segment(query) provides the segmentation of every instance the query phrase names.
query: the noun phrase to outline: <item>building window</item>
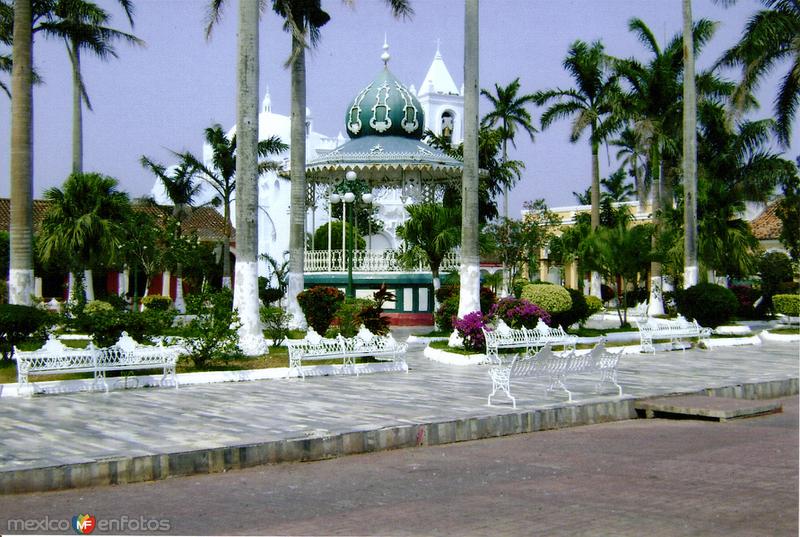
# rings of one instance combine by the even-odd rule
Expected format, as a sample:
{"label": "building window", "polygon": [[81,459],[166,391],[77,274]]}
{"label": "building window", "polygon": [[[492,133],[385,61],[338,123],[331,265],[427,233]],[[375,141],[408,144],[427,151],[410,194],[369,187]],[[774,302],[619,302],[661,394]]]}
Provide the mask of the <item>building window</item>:
{"label": "building window", "polygon": [[443,113],[441,117],[441,135],[448,143],[452,143],[453,132],[454,124],[454,117],[452,112],[448,110]]}

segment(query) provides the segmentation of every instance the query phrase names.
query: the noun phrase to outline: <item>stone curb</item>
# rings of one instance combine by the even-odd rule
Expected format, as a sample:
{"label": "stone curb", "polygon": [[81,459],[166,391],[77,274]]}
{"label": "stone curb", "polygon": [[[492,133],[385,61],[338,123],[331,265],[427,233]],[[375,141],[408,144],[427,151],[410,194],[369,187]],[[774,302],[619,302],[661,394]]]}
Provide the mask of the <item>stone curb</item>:
{"label": "stone curb", "polygon": [[[641,399],[626,398],[619,400],[551,407],[518,412],[510,412],[445,421],[388,426],[379,429],[307,436],[231,446],[161,454],[111,458],[64,465],[0,472],[0,494],[32,492],[132,483],[199,474],[213,473],[268,464],[311,461],[385,450],[437,445],[636,418],[635,403]],[[747,399],[771,399],[798,394],[798,378],[711,388],[685,394],[711,395]]]}

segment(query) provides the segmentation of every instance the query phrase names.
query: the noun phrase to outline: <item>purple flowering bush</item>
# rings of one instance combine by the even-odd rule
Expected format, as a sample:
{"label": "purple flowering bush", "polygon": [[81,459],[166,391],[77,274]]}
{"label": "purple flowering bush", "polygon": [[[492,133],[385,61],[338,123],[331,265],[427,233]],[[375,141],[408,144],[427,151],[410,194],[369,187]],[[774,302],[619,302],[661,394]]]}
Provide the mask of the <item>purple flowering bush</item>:
{"label": "purple flowering bush", "polygon": [[483,351],[485,346],[485,338],[482,330],[486,325],[486,320],[480,311],[476,311],[466,315],[462,318],[456,319],[454,323],[454,327],[463,339],[465,349],[476,351]]}
{"label": "purple flowering bush", "polygon": [[536,305],[525,299],[519,299],[509,296],[501,300],[492,306],[489,313],[489,319],[501,319],[510,327],[516,329],[524,327],[530,329],[534,328],[540,318],[545,323],[549,325],[551,321],[551,317],[548,312]]}

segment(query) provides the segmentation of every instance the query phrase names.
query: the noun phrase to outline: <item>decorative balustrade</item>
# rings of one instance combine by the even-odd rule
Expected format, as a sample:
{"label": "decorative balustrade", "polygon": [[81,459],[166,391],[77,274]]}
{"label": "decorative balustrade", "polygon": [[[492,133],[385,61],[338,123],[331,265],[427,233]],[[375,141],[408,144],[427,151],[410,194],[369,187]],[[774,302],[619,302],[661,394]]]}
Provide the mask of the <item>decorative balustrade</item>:
{"label": "decorative balustrade", "polygon": [[[353,252],[353,272],[430,272],[430,267],[425,263],[419,263],[411,267],[405,266],[399,262],[400,251],[394,250],[358,250]],[[305,271],[309,273],[320,272],[347,272],[346,255],[340,250],[305,251]],[[439,270],[444,271],[458,270],[460,266],[460,257],[457,252],[453,251],[446,255]]]}

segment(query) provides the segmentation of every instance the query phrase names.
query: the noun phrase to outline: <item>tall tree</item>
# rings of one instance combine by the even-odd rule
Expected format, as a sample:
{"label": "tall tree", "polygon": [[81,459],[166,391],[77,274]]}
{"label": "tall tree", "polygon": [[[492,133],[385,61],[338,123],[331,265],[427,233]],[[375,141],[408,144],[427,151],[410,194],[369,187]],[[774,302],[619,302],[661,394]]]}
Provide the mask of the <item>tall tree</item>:
{"label": "tall tree", "polygon": [[458,316],[462,317],[474,311],[480,311],[479,291],[480,287],[480,261],[478,244],[479,230],[479,205],[478,201],[479,179],[479,138],[478,104],[479,94],[479,17],[478,0],[465,0],[464,63],[465,92],[464,105],[464,136],[463,153],[464,159],[462,185],[462,224],[460,286],[460,294]]}
{"label": "tall tree", "polygon": [[[620,101],[619,109],[626,118],[633,122],[633,127],[639,135],[646,150],[652,185],[652,213],[655,226],[653,236],[654,243],[658,241],[662,206],[672,207],[673,190],[670,182],[675,172],[665,173],[666,162],[675,162],[682,114],[683,68],[683,34],[676,35],[662,49],[650,28],[639,18],[629,20],[629,29],[647,49],[650,57],[646,64],[632,58],[615,61],[615,71],[628,82],[629,90]],[[650,298],[648,304],[648,315],[663,314],[661,263],[653,260],[650,270]],[[696,55],[714,33],[715,25],[710,21],[703,18],[692,25],[693,49]]]}
{"label": "tall tree", "polygon": [[[591,221],[592,229],[596,229],[600,224],[600,200],[599,147],[603,140],[618,127],[617,116],[612,113],[620,95],[620,91],[616,76],[609,71],[609,59],[606,55],[602,43],[597,41],[590,45],[579,40],[573,43],[563,64],[574,80],[576,87],[567,89],[556,89],[540,91],[535,94],[536,103],[543,106],[553,103],[542,115],[541,120],[543,130],[557,119],[574,117],[570,138],[571,142],[577,142],[588,127],[592,159],[591,170],[592,181],[591,186]],[[591,283],[591,294],[600,297],[600,280],[598,272],[593,272]]]}
{"label": "tall tree", "polygon": [[[741,111],[746,110],[749,104],[750,94],[776,65],[788,60],[788,71],[784,76],[774,101],[774,111],[776,119],[775,131],[781,144],[788,147],[800,95],[800,46],[797,39],[800,34],[800,3],[796,0],[760,0],[765,9],[759,11],[749,19],[739,42],[725,52],[717,64],[723,66],[740,67],[742,71],[742,79],[733,99],[735,107]],[[736,0],[726,0],[722,3],[732,4]]]}
{"label": "tall tree", "polygon": [[[216,193],[213,204],[222,206],[226,231],[223,241],[223,287],[231,288],[230,245],[232,230],[231,205],[234,200],[236,185],[236,158],[237,138],[235,134],[229,138],[225,135],[221,125],[216,124],[205,129],[204,134],[205,140],[211,149],[211,161],[209,166],[190,152],[175,153],[183,162],[197,170],[200,174],[200,179],[208,183]],[[288,147],[278,136],[272,136],[258,142],[258,154],[260,158],[258,165],[259,175],[278,166],[269,157],[284,152]]]}
{"label": "tall tree", "polygon": [[305,236],[307,184],[305,172],[306,154],[306,81],[305,50],[308,41],[312,47],[319,42],[320,28],[330,20],[330,16],[322,9],[320,0],[313,0],[309,2],[294,2],[290,0],[275,0],[272,7],[285,21],[284,28],[292,33],[292,53],[287,63],[291,66],[291,111],[290,170],[291,188],[290,215],[288,293],[287,308],[291,318],[290,324],[294,328],[305,328],[307,324],[302,310],[296,296],[305,288],[304,279]]}
{"label": "tall tree", "polygon": [[697,174],[696,121],[697,117],[696,108],[696,87],[694,49],[692,35],[692,9],[691,0],[683,0],[682,5],[683,27],[683,58],[684,66],[683,89],[683,150],[682,154],[684,197],[684,289],[698,284],[697,241]]}
{"label": "tall tree", "polygon": [[32,245],[33,144],[32,139],[33,110],[32,93],[32,45],[33,41],[32,28],[32,0],[16,0],[13,6],[14,22],[13,26],[12,77],[11,144],[10,154],[11,206],[9,292],[9,303],[31,305],[34,289],[34,271]]}
{"label": "tall tree", "polygon": [[[177,235],[175,239],[180,242],[183,233],[182,224],[191,213],[195,203],[195,199],[202,186],[194,181],[196,169],[185,161],[180,164],[170,173],[164,165],[155,162],[143,155],[140,160],[141,165],[151,171],[161,182],[169,199],[173,203],[172,217],[177,222],[176,231]],[[176,288],[175,307],[180,313],[185,313],[185,303],[183,297],[183,265],[182,260],[178,259],[176,265],[176,275],[177,283]],[[168,296],[169,290],[161,293]]]}
{"label": "tall tree", "polygon": [[[291,324],[295,327],[304,328],[306,324],[304,315],[297,299],[297,295],[304,290],[304,273],[306,208],[307,188],[305,173],[306,106],[305,57],[305,50],[307,46],[315,47],[319,42],[320,30],[330,19],[330,15],[321,8],[321,0],[298,1],[294,0],[273,0],[273,8],[285,21],[284,28],[292,33],[292,55],[287,63],[291,68],[291,165],[290,244],[290,269],[288,277],[288,310],[292,318]],[[409,16],[413,13],[407,0],[384,0],[396,17]]]}
{"label": "tall tree", "polygon": [[[44,14],[45,19],[37,25],[36,31],[43,31],[45,36],[64,39],[72,70],[73,95],[72,168],[73,173],[81,173],[83,169],[83,129],[82,106],[86,104],[87,109],[93,110],[81,73],[81,54],[86,50],[102,60],[117,56],[113,43],[120,40],[140,46],[145,43],[135,36],[109,27],[110,14],[93,2],[82,0],[56,0],[49,11]],[[118,0],[132,27],[133,25],[133,3],[129,0]]]}
{"label": "tall tree", "polygon": [[643,148],[641,138],[638,132],[629,126],[622,130],[617,138],[609,140],[609,144],[619,148],[616,154],[616,159],[622,162],[623,167],[627,166],[629,175],[633,177],[635,186],[637,199],[639,203],[639,212],[643,214],[646,208],[648,184],[647,183],[647,175],[643,167],[642,156],[643,158]]}
{"label": "tall tree", "polygon": [[[532,122],[532,118],[526,106],[534,102],[534,94],[518,95],[521,81],[517,78],[507,86],[503,87],[495,83],[495,95],[484,89],[481,90],[481,95],[487,97],[494,109],[483,117],[482,124],[494,127],[498,125],[502,136],[502,154],[503,162],[507,161],[507,147],[509,140],[515,148],[515,136],[518,129],[528,133],[532,142],[537,131]],[[504,205],[503,218],[509,218],[508,207],[508,185],[504,185]]]}
{"label": "tall tree", "polygon": [[[72,272],[80,279],[82,272],[99,263],[111,264],[119,254],[119,247],[126,231],[125,224],[130,214],[130,202],[127,194],[117,189],[118,181],[113,178],[93,173],[70,174],[61,188],[54,187],[45,191],[44,197],[50,204],[42,221],[40,238],[37,244],[43,262],[58,260],[66,262]],[[92,283],[90,279],[86,284],[86,299],[92,299]]]}

